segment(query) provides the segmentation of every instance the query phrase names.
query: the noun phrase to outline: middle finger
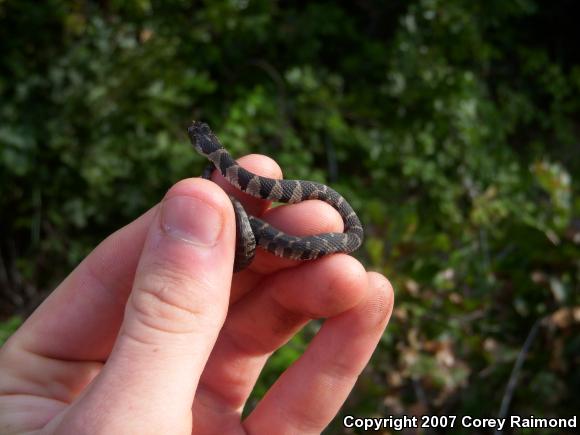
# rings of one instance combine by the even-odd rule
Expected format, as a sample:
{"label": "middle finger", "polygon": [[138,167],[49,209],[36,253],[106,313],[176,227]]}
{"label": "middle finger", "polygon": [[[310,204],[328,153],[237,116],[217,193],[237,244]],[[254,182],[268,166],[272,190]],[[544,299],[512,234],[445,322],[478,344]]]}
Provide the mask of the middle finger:
{"label": "middle finger", "polygon": [[195,423],[208,427],[229,417],[239,422],[239,414],[270,354],[283,345],[310,319],[334,316],[355,306],[364,298],[367,286],[367,276],[361,264],[355,258],[342,254],[337,254],[316,261],[305,263],[296,268],[282,270],[264,280],[259,289],[251,293],[232,306],[200,381],[193,408]]}

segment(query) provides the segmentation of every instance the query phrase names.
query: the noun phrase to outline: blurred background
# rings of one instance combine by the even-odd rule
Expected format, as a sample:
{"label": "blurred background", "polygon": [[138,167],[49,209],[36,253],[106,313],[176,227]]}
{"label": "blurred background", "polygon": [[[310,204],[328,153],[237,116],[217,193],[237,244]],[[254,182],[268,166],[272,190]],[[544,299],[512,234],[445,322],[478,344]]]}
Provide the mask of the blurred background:
{"label": "blurred background", "polygon": [[[84,0],[0,0],[0,341],[5,339],[99,241],[155,204],[175,181],[200,174],[205,162],[190,146],[185,129],[192,118],[208,121],[234,156],[261,152],[278,160],[287,177],[327,182],[349,199],[365,223],[367,240],[356,256],[369,268],[386,274],[395,286],[396,304],[391,323],[375,354],[343,410],[343,415],[467,415],[489,417],[508,414],[566,417],[580,410],[580,203],[580,38],[571,0],[485,0],[298,1]],[[274,355],[256,388],[249,409],[285,367],[299,356],[316,330],[314,324]],[[327,433],[346,433],[339,417]]]}

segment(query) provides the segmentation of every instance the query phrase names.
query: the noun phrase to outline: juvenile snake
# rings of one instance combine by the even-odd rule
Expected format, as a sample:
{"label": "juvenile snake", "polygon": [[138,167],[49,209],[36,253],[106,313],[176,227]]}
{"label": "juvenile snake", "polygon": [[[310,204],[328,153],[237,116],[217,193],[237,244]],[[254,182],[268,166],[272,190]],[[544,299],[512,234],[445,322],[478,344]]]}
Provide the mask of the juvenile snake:
{"label": "juvenile snake", "polygon": [[236,217],[236,248],[234,271],[240,271],[252,263],[257,245],[278,256],[298,260],[310,260],[334,253],[350,253],[359,248],[363,239],[363,228],[359,219],[351,206],[341,195],[328,186],[315,182],[299,180],[280,180],[259,176],[244,169],[236,162],[205,123],[194,121],[187,131],[196,150],[210,160],[211,164],[201,177],[209,179],[214,167],[236,188],[256,198],[291,204],[313,199],[321,200],[329,204],[338,211],[344,221],[344,233],[326,233],[301,237],[289,235],[273,227],[261,219],[247,214],[240,202],[230,195]]}

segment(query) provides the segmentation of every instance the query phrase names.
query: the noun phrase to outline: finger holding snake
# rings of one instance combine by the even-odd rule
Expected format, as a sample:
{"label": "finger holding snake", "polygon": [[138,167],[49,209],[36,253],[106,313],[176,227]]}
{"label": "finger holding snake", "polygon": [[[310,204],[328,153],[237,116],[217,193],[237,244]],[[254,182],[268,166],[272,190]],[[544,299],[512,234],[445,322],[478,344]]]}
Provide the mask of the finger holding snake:
{"label": "finger holding snake", "polygon": [[[295,235],[309,235],[330,232],[343,232],[343,226],[342,217],[329,205],[319,200],[311,200],[296,204],[290,204],[279,207],[269,208],[272,202],[255,198],[240,191],[231,185],[218,171],[214,169],[211,179],[230,195],[235,195],[248,212],[260,217],[282,231]],[[252,288],[261,280],[264,275],[298,265],[300,261],[278,257],[262,249],[258,249],[254,260],[250,266],[234,275],[232,282],[231,301],[235,302]],[[261,176],[282,179],[282,171],[276,162],[269,157],[257,154],[250,154],[237,159],[239,165],[250,171]]]}

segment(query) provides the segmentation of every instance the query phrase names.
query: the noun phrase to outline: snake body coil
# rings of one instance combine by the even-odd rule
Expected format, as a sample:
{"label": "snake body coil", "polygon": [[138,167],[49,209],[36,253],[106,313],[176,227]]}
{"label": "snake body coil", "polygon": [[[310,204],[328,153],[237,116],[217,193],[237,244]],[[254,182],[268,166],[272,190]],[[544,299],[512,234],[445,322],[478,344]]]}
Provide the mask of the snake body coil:
{"label": "snake body coil", "polygon": [[319,183],[300,180],[280,180],[259,176],[242,168],[222,145],[207,124],[194,121],[188,129],[189,136],[196,150],[210,160],[211,164],[202,177],[208,178],[215,167],[233,186],[246,193],[257,198],[291,204],[313,199],[321,200],[329,204],[339,212],[344,222],[344,233],[326,233],[301,237],[289,235],[273,227],[264,221],[246,213],[243,207],[234,197],[230,196],[234,207],[237,229],[234,271],[242,270],[250,264],[255,254],[256,245],[278,256],[292,259],[307,260],[315,259],[333,253],[350,253],[359,248],[362,242],[364,233],[360,220],[350,205],[339,193],[327,186]]}

